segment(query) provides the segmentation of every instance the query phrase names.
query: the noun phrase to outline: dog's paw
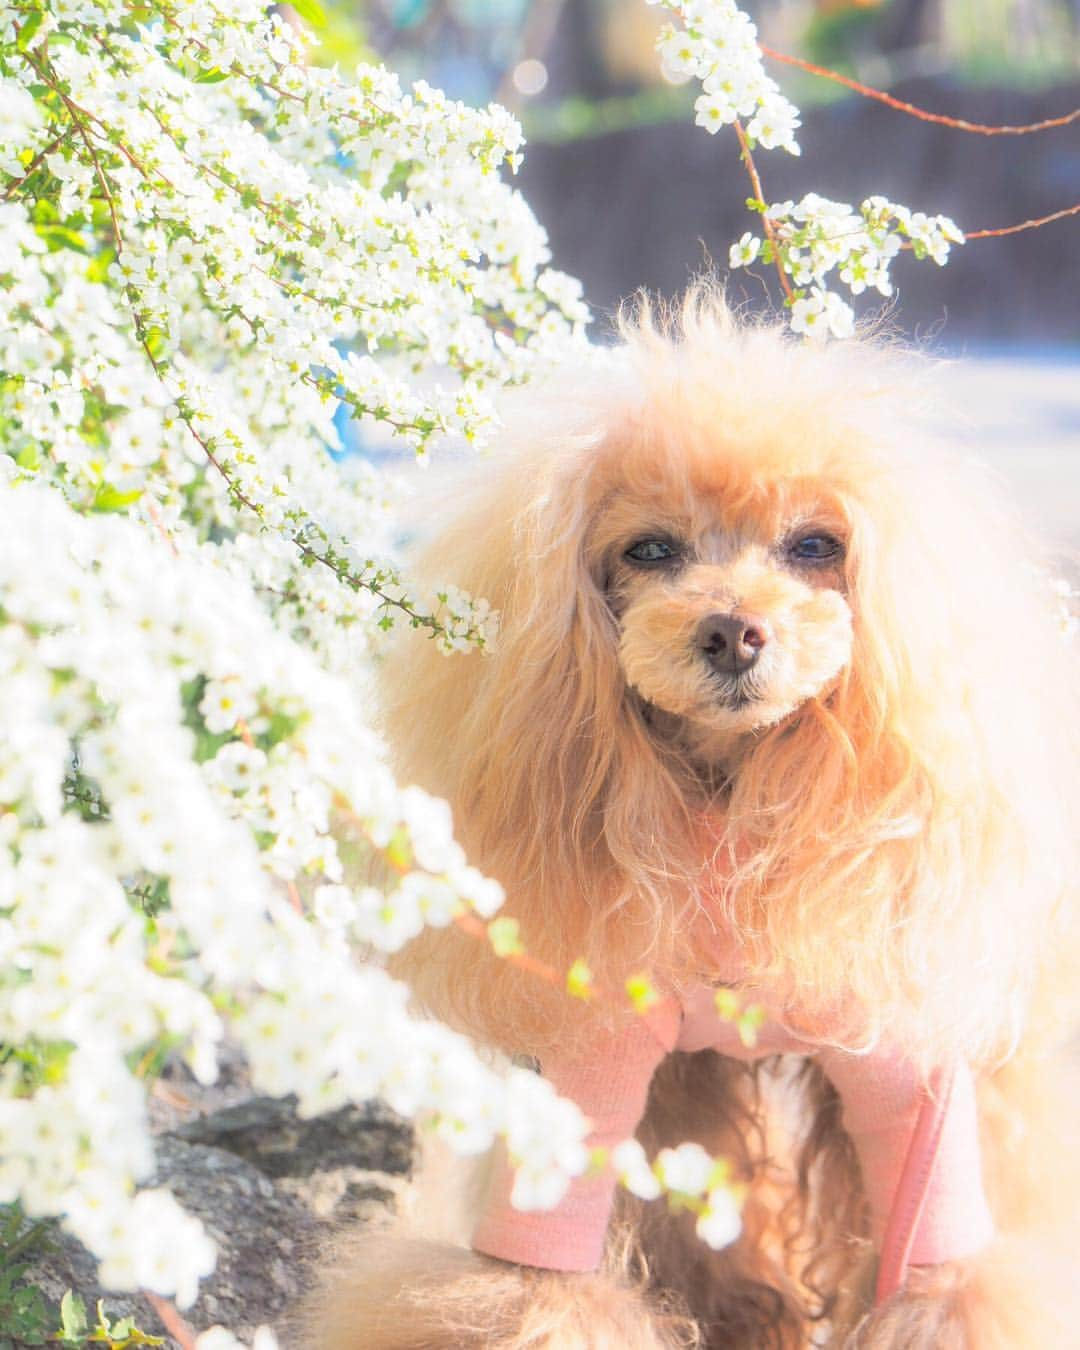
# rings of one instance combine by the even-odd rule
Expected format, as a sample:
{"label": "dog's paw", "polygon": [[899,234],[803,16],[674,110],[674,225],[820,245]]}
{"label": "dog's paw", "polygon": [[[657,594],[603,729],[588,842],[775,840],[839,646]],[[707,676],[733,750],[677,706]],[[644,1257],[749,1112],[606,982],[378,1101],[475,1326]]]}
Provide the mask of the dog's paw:
{"label": "dog's paw", "polygon": [[999,1239],[978,1256],[933,1267],[911,1269],[904,1288],[880,1307],[865,1315],[851,1331],[841,1336],[837,1350],[957,1350],[1080,1350],[1080,1290],[1076,1286],[1075,1257],[1048,1249],[1045,1244],[1022,1239]]}
{"label": "dog's paw", "polygon": [[692,1320],[653,1306],[641,1290],[625,1286],[601,1274],[566,1274],[523,1268],[487,1258],[463,1248],[379,1231],[362,1234],[337,1255],[301,1314],[300,1344],[304,1350],[695,1350],[701,1342]]}

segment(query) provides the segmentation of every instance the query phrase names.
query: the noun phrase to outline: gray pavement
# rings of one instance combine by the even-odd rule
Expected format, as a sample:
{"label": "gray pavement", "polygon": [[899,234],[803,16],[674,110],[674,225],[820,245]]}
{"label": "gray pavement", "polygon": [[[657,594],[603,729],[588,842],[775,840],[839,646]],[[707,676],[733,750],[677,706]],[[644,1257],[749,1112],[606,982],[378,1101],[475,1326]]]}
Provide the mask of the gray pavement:
{"label": "gray pavement", "polygon": [[946,392],[959,418],[958,437],[975,454],[987,460],[1014,487],[1018,504],[1032,525],[1055,542],[1080,553],[1080,350],[1039,356],[1015,355],[963,357],[952,362],[946,375]]}

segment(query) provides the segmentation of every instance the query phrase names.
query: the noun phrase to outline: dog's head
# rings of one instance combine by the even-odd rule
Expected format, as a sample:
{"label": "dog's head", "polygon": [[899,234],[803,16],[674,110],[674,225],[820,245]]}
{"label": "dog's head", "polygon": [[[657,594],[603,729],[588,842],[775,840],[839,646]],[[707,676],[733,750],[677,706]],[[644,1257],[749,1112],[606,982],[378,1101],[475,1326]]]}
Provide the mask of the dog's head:
{"label": "dog's head", "polygon": [[[1000,1033],[1057,890],[1062,824],[1053,728],[1066,718],[1060,642],[1026,580],[1019,535],[977,471],[926,443],[911,414],[922,368],[870,344],[812,347],[767,328],[743,328],[711,297],[698,294],[672,329],[646,318],[628,329],[608,368],[535,390],[512,423],[513,448],[481,469],[481,479],[427,552],[428,574],[486,597],[502,614],[494,653],[451,658],[416,644],[390,672],[390,728],[404,772],[452,801],[460,834],[475,861],[505,883],[531,946],[559,965],[584,954],[599,972],[647,965],[672,978],[702,967],[691,916],[704,910],[735,933],[753,964],[801,1001],[889,1006],[918,999],[928,1021],[987,1044]],[[956,1008],[939,961],[959,950],[998,979]]]}
{"label": "dog's head", "polygon": [[852,617],[848,597],[849,510],[833,485],[809,475],[789,479],[759,472],[725,447],[723,427],[717,426],[707,447],[690,448],[667,436],[661,450],[649,436],[617,447],[602,468],[606,489],[592,521],[586,546],[591,574],[597,578],[618,630],[618,662],[628,687],[637,695],[656,734],[672,737],[701,759],[733,759],[746,738],[796,713],[807,700],[825,696],[852,659]]}

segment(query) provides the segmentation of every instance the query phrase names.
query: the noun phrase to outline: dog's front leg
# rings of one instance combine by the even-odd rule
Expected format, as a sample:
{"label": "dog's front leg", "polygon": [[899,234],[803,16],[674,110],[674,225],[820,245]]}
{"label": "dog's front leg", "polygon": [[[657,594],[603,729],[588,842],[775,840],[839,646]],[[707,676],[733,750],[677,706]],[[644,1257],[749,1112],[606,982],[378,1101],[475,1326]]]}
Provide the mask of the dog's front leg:
{"label": "dog's front leg", "polygon": [[338,1253],[303,1312],[299,1343],[306,1350],[616,1350],[694,1350],[701,1342],[690,1319],[656,1308],[643,1291],[604,1273],[568,1274],[511,1265],[456,1246],[389,1232],[365,1232]]}

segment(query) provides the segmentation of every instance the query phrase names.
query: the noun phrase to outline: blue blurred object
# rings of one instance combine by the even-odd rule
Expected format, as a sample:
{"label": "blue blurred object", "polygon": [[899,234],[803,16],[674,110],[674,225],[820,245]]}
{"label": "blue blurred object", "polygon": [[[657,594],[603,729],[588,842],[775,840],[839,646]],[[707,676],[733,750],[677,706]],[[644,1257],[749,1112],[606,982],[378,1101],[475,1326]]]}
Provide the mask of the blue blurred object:
{"label": "blue blurred object", "polygon": [[424,22],[431,10],[432,6],[429,0],[389,0],[389,16],[394,27],[404,30],[414,29]]}

